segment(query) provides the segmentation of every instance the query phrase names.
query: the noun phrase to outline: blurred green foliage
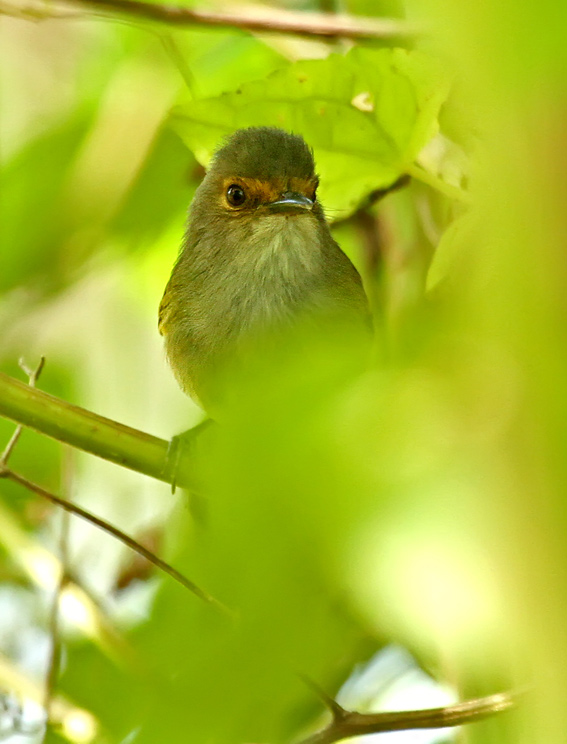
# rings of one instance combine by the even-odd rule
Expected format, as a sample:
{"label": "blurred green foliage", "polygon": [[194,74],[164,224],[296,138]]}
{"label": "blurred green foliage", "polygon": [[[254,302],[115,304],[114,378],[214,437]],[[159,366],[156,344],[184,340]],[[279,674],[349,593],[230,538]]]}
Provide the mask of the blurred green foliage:
{"label": "blurred green foliage", "polygon": [[[218,141],[238,126],[276,124],[302,133],[315,151],[324,208],[335,222],[334,235],[362,272],[380,327],[376,358],[363,373],[352,372],[352,350],[313,343],[281,364],[247,382],[229,420],[202,436],[194,460],[204,493],[171,497],[166,487],[84,456],[67,459],[59,445],[26,431],[13,456],[12,467],[57,492],[64,491],[134,535],[159,534],[157,551],[232,609],[226,618],[162,576],[142,577],[116,590],[131,558],[95,529],[72,522],[68,564],[117,630],[87,632],[68,608],[59,692],[96,717],[98,731],[50,730],[45,741],[230,744],[287,742],[319,721],[322,706],[298,672],[334,695],[354,667],[392,639],[405,644],[427,670],[466,697],[532,684],[533,696],[515,721],[490,721],[461,734],[466,742],[563,744],[565,733],[567,575],[565,493],[567,481],[565,189],[565,10],[553,0],[464,4],[417,0],[407,3],[406,16],[424,24],[425,35],[405,48],[246,34],[237,30],[169,29],[84,17],[31,21],[3,16],[0,235],[0,369],[22,377],[15,363],[22,354],[30,365],[47,354],[43,389],[113,418],[167,438],[200,417],[176,387],[165,364],[156,326],[156,310],[182,237],[186,209]],[[22,610],[18,622],[0,624],[1,651],[40,686],[45,678],[44,640],[53,585],[34,574],[28,540],[57,554],[58,522],[35,498],[0,479],[4,588],[31,587],[41,611]],[[403,15],[401,3],[348,1],[350,13]],[[371,192],[391,186],[407,170],[424,178],[371,204]],[[27,621],[39,635],[22,650],[16,641]],[[468,202],[451,198],[463,183],[469,187]],[[0,420],[3,442],[14,428]],[[15,590],[1,601],[19,607]]]}
{"label": "blurred green foliage", "polygon": [[241,85],[233,92],[208,100],[191,102],[176,112],[179,132],[200,161],[206,166],[221,139],[236,129],[252,126],[278,126],[289,131],[301,132],[313,149],[321,181],[321,200],[331,215],[348,216],[371,191],[387,187],[408,170],[420,151],[437,131],[437,115],[447,93],[448,82],[441,67],[434,60],[422,54],[401,49],[375,50],[356,47],[345,55],[332,55],[323,60],[301,61],[273,73],[263,80]]}

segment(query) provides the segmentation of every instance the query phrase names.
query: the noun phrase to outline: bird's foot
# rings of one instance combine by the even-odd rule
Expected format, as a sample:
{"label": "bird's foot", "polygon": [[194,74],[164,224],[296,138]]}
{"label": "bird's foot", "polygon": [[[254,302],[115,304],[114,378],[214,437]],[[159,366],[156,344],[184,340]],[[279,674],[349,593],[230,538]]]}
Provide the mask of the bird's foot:
{"label": "bird's foot", "polygon": [[172,493],[175,493],[177,486],[180,464],[192,449],[198,436],[212,423],[212,419],[206,419],[195,426],[178,435],[173,436],[169,443],[165,464],[164,471],[166,478],[171,484]]}

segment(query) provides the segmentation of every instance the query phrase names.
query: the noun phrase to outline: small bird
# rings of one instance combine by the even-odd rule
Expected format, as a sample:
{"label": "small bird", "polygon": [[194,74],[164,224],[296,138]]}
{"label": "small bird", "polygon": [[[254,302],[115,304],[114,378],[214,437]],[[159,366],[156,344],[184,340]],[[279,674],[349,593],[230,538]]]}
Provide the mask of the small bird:
{"label": "small bird", "polygon": [[165,290],[159,311],[159,330],[164,337],[167,356],[181,388],[209,412],[219,398],[218,381],[223,372],[245,357],[252,343],[256,343],[255,354],[264,345],[268,354],[270,333],[291,328],[305,319],[324,324],[346,323],[369,330],[370,318],[367,299],[358,272],[333,239],[317,196],[318,179],[311,150],[301,136],[270,127],[254,127],[236,131],[216,153],[209,170],[195,194],[181,251]]}

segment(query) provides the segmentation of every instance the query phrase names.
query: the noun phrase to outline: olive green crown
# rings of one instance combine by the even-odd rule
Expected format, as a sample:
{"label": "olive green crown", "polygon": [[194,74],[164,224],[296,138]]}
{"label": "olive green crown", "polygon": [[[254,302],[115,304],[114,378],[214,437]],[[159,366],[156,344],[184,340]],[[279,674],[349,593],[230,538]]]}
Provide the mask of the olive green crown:
{"label": "olive green crown", "polygon": [[308,179],[314,177],[314,162],[312,152],[302,137],[273,127],[253,127],[236,131],[217,152],[214,157],[211,168],[218,175],[268,180],[278,177],[296,177]]}

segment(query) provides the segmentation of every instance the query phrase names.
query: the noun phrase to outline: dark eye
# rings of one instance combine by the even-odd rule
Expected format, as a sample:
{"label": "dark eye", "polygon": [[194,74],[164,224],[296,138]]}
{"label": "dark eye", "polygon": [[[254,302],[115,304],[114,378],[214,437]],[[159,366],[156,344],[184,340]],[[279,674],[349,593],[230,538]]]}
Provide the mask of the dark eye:
{"label": "dark eye", "polygon": [[228,188],[226,193],[226,197],[229,204],[235,207],[242,206],[246,200],[246,194],[243,188],[236,184],[231,184]]}

